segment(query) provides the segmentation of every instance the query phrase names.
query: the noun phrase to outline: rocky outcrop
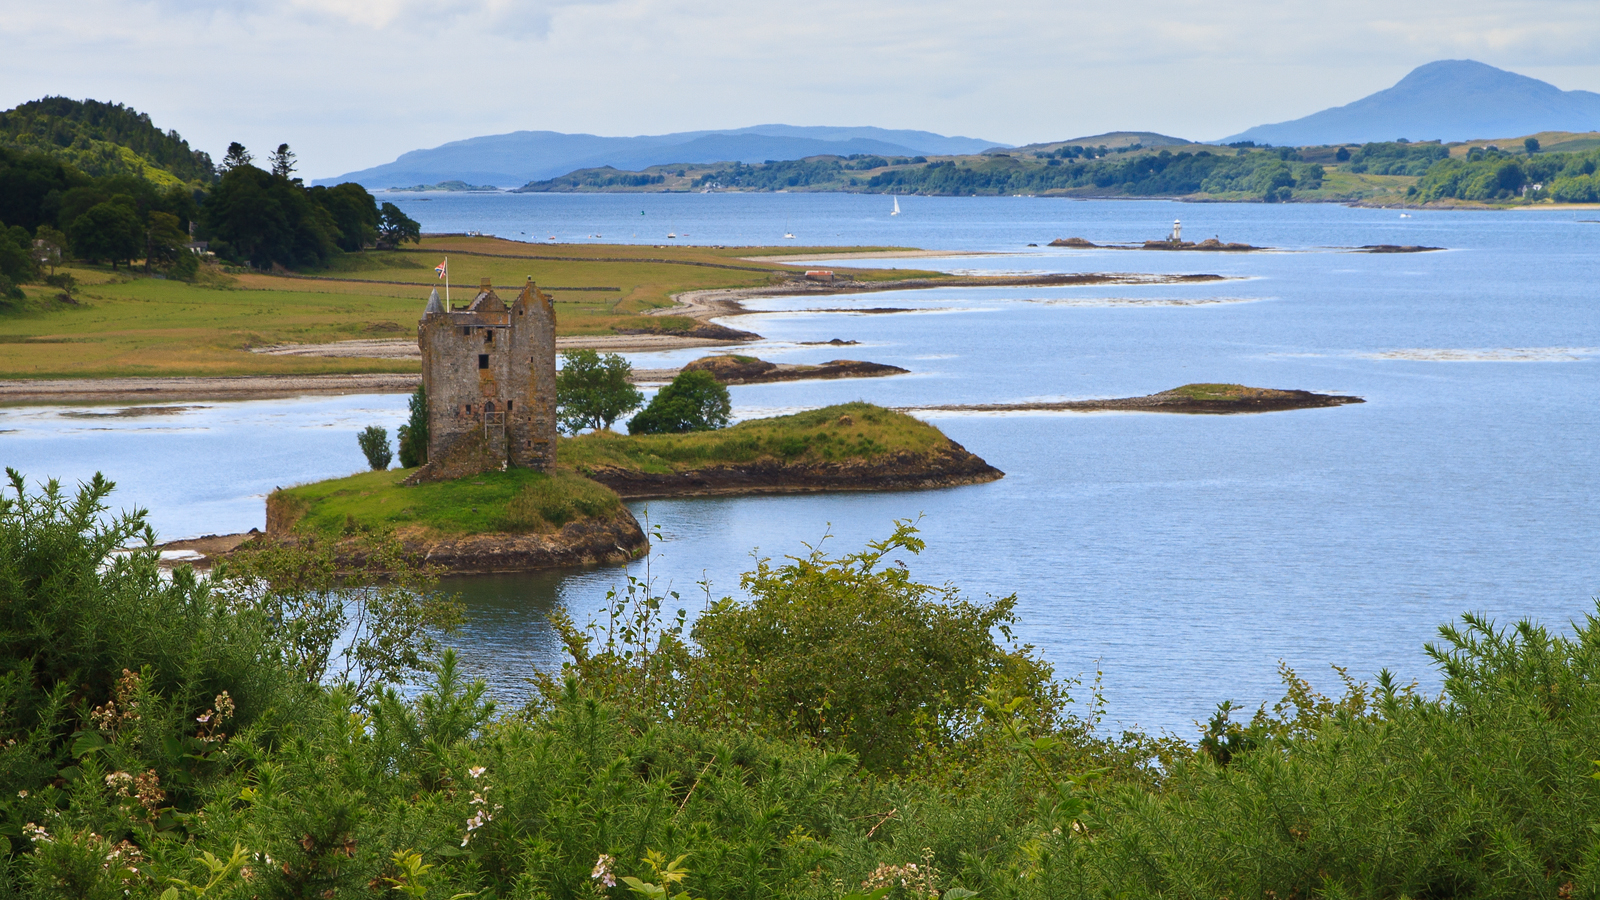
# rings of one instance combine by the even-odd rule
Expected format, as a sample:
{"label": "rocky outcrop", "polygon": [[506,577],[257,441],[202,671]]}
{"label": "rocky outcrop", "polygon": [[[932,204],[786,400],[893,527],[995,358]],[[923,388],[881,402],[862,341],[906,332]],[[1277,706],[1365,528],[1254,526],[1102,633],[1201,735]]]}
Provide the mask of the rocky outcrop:
{"label": "rocky outcrop", "polygon": [[937,488],[984,483],[1002,478],[1005,474],[951,440],[942,448],[923,454],[903,451],[871,459],[830,462],[788,461],[768,456],[748,463],[716,465],[669,473],[650,473],[618,467],[599,466],[584,470],[585,475],[609,487],[626,499],[858,491],[893,491]]}
{"label": "rocky outcrop", "polygon": [[407,550],[423,557],[429,564],[441,566],[452,573],[494,573],[624,563],[643,556],[649,550],[649,542],[638,522],[626,507],[619,507],[616,513],[608,517],[589,517],[571,522],[553,534],[492,533],[468,535],[399,535]]}
{"label": "rocky outcrop", "polygon": [[884,364],[852,360],[834,360],[816,365],[777,364],[752,357],[731,355],[719,355],[696,360],[684,366],[684,371],[707,371],[719,382],[730,385],[766,383],[798,380],[873,377],[908,373],[905,368]]}

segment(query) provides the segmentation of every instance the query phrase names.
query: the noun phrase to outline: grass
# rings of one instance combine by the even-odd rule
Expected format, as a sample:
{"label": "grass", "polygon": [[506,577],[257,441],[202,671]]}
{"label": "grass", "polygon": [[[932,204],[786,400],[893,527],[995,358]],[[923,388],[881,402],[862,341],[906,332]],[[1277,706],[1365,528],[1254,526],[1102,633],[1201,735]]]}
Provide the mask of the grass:
{"label": "grass", "polygon": [[297,515],[296,525],[330,537],[362,529],[393,529],[404,533],[463,534],[514,532],[550,533],[580,518],[609,515],[622,504],[616,493],[568,469],[559,468],[549,474],[526,469],[491,472],[457,480],[406,487],[399,483],[414,470],[373,471],[274,491],[270,502]]}
{"label": "grass", "polygon": [[[742,256],[828,251],[836,248],[728,248],[597,245],[532,245],[490,238],[426,238],[419,249],[340,256],[324,270],[295,277],[251,272],[212,276],[206,284],[187,284],[87,266],[66,267],[80,282],[76,306],[58,302],[55,288],[28,284],[26,301],[0,303],[0,378],[99,378],[125,376],[313,375],[419,371],[419,361],[273,356],[248,352],[251,348],[282,343],[318,343],[365,338],[403,338],[412,336],[429,290],[437,285],[432,268],[443,256],[450,255],[457,303],[469,296],[481,277],[500,285],[520,285],[530,276],[555,299],[558,335],[604,335],[622,328],[692,326],[688,319],[641,318],[639,313],[671,304],[671,295],[688,290],[761,286],[800,269],[748,262]],[[853,276],[871,279],[926,277],[936,273],[901,270],[849,270]],[[598,287],[617,290],[569,290]]]}
{"label": "grass", "polygon": [[1274,389],[1255,388],[1237,384],[1207,383],[1193,383],[1169,390],[1163,393],[1176,395],[1196,400],[1233,400],[1268,397],[1285,393]]}
{"label": "grass", "polygon": [[924,453],[945,445],[948,440],[938,429],[905,414],[858,401],[785,416],[747,421],[723,430],[675,435],[623,435],[610,432],[597,432],[562,440],[558,453],[563,464],[581,472],[604,465],[659,475],[717,464],[751,462],[767,457],[799,462],[833,462],[847,460],[869,460],[902,451]]}

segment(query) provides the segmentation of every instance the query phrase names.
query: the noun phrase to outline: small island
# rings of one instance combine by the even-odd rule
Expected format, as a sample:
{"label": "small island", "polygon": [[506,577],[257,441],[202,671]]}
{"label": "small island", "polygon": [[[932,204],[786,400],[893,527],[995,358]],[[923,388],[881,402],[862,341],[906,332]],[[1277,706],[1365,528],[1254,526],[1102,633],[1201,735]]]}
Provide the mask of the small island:
{"label": "small island", "polygon": [[[900,374],[907,374],[908,370],[897,366],[863,361],[839,359],[813,365],[775,363],[750,356],[725,354],[705,357],[685,365],[681,371],[706,371],[724,385],[757,384],[801,380],[876,377]],[[636,380],[658,380],[664,375],[669,377],[673,370],[641,370],[635,373]]]}
{"label": "small island", "polygon": [[[863,403],[851,403],[780,417],[752,420],[715,431],[636,436],[604,431],[559,439],[560,464],[546,471],[512,467],[452,479],[413,483],[417,469],[381,470],[276,490],[267,497],[267,537],[284,539],[304,530],[359,546],[358,535],[368,531],[391,531],[406,550],[451,573],[481,573],[625,563],[648,552],[649,540],[623,499],[862,491],[899,491],[984,483],[1004,475],[936,429],[906,414]],[[221,540],[217,548],[170,547],[224,555],[240,542]]]}
{"label": "small island", "polygon": [[1362,398],[1344,395],[1321,394],[1302,390],[1286,390],[1250,387],[1237,384],[1196,383],[1141,397],[1049,402],[924,406],[915,410],[995,412],[1031,411],[1126,411],[1189,414],[1238,414],[1332,407],[1365,402]]}
{"label": "small island", "polygon": [[1097,244],[1081,237],[1071,237],[1063,239],[1058,238],[1050,242],[1047,246],[1073,249],[1096,249],[1129,250],[1136,249],[1165,251],[1240,252],[1261,251],[1273,249],[1241,243],[1223,242],[1218,238],[1209,238],[1199,242],[1185,241],[1175,237],[1157,240],[1148,240],[1140,244]]}
{"label": "small island", "polygon": [[904,413],[857,401],[780,417],[747,421],[719,431],[633,436],[597,432],[563,440],[559,451],[564,465],[630,499],[858,491],[899,491],[977,484],[1001,479],[1004,474],[933,427]]}

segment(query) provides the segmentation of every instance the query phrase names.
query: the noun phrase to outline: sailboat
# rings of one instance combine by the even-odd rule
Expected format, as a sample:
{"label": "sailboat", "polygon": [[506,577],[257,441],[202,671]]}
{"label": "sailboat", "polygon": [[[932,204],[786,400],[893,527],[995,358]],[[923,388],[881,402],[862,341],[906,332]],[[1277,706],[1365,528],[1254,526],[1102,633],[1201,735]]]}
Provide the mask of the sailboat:
{"label": "sailboat", "polygon": [[898,203],[898,199],[897,196],[893,198],[893,209],[890,215],[893,216],[898,216],[901,212]]}

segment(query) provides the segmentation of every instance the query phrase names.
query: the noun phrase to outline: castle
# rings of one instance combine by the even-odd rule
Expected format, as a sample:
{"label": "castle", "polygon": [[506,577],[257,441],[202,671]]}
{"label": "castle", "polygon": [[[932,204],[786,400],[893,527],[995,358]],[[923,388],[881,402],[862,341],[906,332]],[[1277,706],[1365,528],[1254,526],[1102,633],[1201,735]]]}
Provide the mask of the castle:
{"label": "castle", "polygon": [[475,298],[463,309],[447,309],[434,289],[418,327],[429,428],[428,463],[406,480],[410,483],[444,480],[513,467],[547,470],[556,463],[556,364],[554,310],[549,296],[541,293],[530,279],[509,308],[495,292],[488,278],[482,280]]}

